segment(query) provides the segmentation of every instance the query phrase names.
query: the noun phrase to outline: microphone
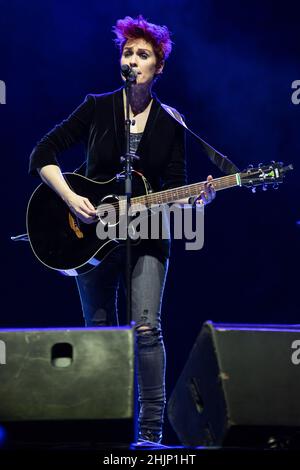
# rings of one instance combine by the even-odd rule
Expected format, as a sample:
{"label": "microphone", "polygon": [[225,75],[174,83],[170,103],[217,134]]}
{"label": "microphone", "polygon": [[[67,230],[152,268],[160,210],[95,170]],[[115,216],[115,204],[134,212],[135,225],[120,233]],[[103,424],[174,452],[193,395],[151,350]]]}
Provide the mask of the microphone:
{"label": "microphone", "polygon": [[124,77],[127,80],[131,82],[132,82],[136,81],[137,73],[137,72],[128,65],[125,64],[121,66],[121,73]]}

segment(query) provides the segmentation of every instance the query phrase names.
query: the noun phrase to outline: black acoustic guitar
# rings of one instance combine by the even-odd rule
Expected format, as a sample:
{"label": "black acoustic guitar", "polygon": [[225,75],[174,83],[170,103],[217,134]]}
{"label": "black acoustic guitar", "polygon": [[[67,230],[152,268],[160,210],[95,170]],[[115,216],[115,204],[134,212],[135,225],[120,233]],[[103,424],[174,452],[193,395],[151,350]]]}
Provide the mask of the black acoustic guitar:
{"label": "black acoustic guitar", "polygon": [[[125,241],[124,238],[103,239],[98,237],[96,228],[97,224],[85,224],[77,218],[59,196],[43,182],[34,191],[29,201],[27,209],[27,231],[31,247],[38,260],[48,267],[69,276],[76,276],[87,272],[100,264],[107,255]],[[118,224],[124,210],[126,201],[120,195],[120,189],[123,185],[118,181],[116,177],[104,182],[96,182],[87,178],[74,173],[65,173],[64,177],[70,187],[75,193],[88,198],[97,209],[98,223],[113,224]],[[254,190],[258,186],[277,185],[282,182],[286,173],[293,169],[292,165],[285,166],[281,163],[273,162],[267,165],[261,165],[256,168],[250,167],[243,172],[221,177],[213,180],[215,191],[238,186],[245,186]],[[205,181],[198,183],[158,192],[152,192],[149,184],[142,174],[133,171],[133,184],[134,196],[131,200],[132,205],[138,208],[169,204],[184,198],[198,195],[204,189]],[[109,221],[110,212],[113,217]]]}

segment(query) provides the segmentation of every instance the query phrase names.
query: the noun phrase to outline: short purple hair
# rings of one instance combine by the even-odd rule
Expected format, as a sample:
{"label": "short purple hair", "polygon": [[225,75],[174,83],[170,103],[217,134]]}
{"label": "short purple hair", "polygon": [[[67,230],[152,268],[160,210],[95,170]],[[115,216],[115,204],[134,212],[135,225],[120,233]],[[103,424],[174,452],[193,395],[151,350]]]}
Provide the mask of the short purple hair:
{"label": "short purple hair", "polygon": [[167,59],[171,52],[172,48],[172,43],[169,29],[165,26],[161,26],[150,23],[140,15],[136,18],[134,18],[127,16],[123,19],[117,20],[116,24],[113,28],[116,38],[114,41],[121,53],[126,42],[132,39],[143,39],[151,44],[158,61],[158,67]]}

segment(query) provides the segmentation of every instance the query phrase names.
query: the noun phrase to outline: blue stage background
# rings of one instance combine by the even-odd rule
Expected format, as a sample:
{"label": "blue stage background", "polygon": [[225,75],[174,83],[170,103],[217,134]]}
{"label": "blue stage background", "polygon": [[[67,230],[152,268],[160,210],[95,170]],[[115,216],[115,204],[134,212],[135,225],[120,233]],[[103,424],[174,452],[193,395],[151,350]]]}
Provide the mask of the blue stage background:
{"label": "blue stage background", "polygon": [[[203,249],[197,252],[185,251],[183,242],[174,241],[163,308],[163,322],[168,358],[167,381],[169,395],[172,390],[204,321],[251,323],[300,323],[299,278],[300,213],[299,202],[299,130],[300,106],[292,103],[292,82],[300,79],[299,9],[296,2],[246,1],[166,1],[162,2],[128,1],[16,1],[1,2],[0,31],[1,62],[0,77],[6,84],[6,104],[0,106],[2,174],[1,190],[2,210],[2,244],[1,327],[28,327],[83,326],[80,304],[74,280],[62,277],[40,265],[31,252],[28,243],[11,243],[10,236],[25,232],[25,216],[28,199],[40,180],[27,176],[28,159],[34,145],[44,134],[76,108],[88,93],[100,93],[114,90],[122,84],[119,75],[119,54],[112,42],[111,28],[118,18],[141,13],[152,22],[167,25],[173,33],[174,48],[162,77],[155,87],[159,98],[184,114],[188,125],[215,147],[227,155],[242,169],[248,165],[277,160],[293,164],[295,169],[277,191],[251,193],[247,190],[238,188],[218,193],[216,200],[205,210],[205,241]],[[200,150],[199,144],[188,137],[189,182],[203,181],[208,174],[222,176]],[[68,171],[77,167],[84,158],[83,149],[79,147],[66,153],[61,160],[63,169]],[[169,439],[173,438],[171,429],[167,428]]]}

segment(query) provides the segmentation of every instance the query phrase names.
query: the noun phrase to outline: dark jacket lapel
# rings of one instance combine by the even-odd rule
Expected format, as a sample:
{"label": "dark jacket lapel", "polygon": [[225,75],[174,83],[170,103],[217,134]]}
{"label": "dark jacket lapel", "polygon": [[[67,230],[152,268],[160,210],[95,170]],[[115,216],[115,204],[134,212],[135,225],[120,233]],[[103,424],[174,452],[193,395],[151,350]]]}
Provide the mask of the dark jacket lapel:
{"label": "dark jacket lapel", "polygon": [[149,114],[146,124],[145,129],[140,142],[137,151],[137,153],[141,158],[145,152],[145,147],[147,147],[147,144],[151,137],[151,135],[155,126],[156,121],[160,112],[161,107],[160,103],[156,97],[157,96],[153,95],[153,100]]}
{"label": "dark jacket lapel", "polygon": [[[123,91],[123,87],[115,92],[113,96],[114,121],[115,135],[120,155],[124,155],[126,147],[125,136],[125,118],[124,114]],[[153,100],[147,121],[143,135],[137,150],[137,154],[142,157],[145,151],[145,148],[150,138],[160,111],[161,110],[161,106],[159,101],[155,95],[153,95]]]}

